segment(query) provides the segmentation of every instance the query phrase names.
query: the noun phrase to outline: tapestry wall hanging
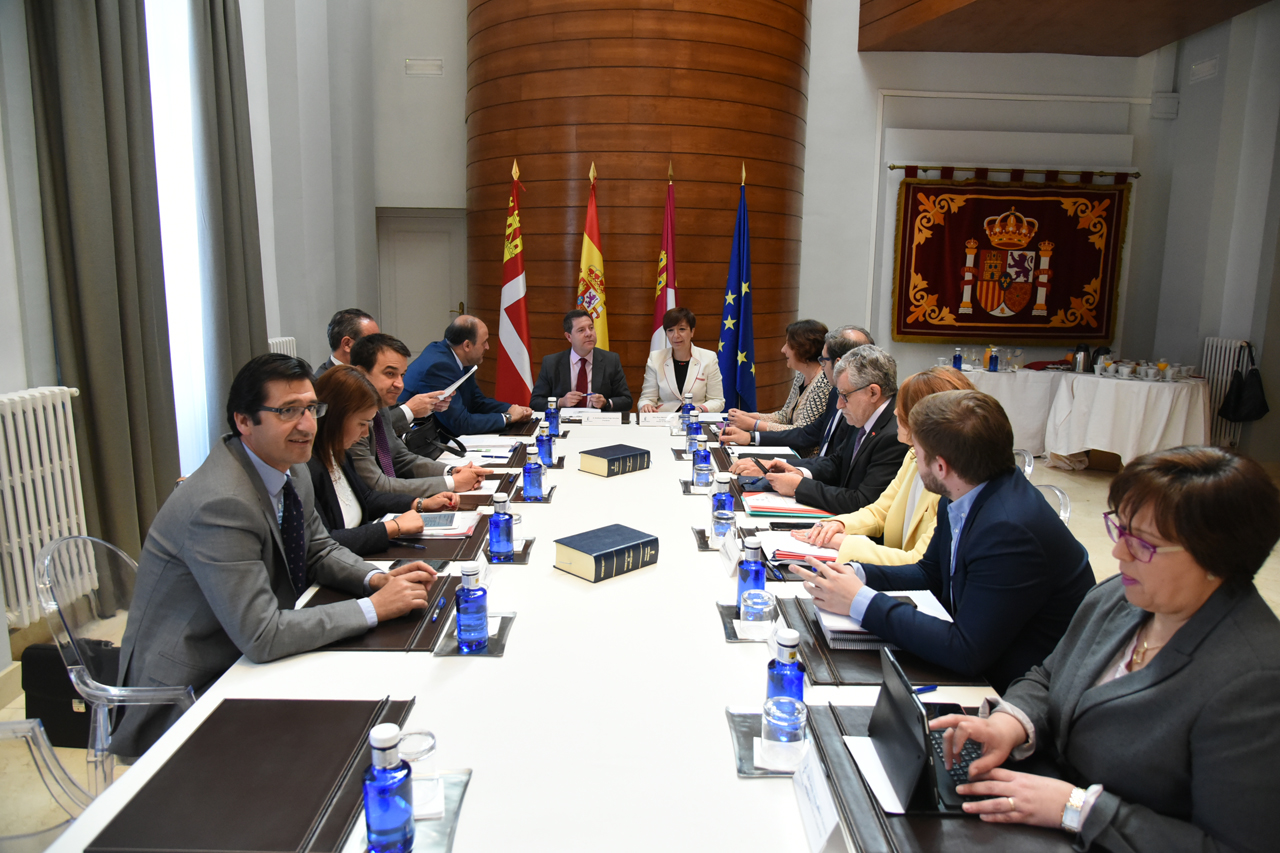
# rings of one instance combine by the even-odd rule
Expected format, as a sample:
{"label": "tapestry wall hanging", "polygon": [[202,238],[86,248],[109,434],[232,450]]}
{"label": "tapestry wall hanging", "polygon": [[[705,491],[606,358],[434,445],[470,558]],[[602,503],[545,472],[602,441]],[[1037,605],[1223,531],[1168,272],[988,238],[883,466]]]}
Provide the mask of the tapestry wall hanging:
{"label": "tapestry wall hanging", "polygon": [[1110,343],[1113,334],[1130,184],[1102,185],[1003,183],[906,178],[899,189],[892,338],[897,341],[922,342],[974,341],[1026,345],[1062,343]]}

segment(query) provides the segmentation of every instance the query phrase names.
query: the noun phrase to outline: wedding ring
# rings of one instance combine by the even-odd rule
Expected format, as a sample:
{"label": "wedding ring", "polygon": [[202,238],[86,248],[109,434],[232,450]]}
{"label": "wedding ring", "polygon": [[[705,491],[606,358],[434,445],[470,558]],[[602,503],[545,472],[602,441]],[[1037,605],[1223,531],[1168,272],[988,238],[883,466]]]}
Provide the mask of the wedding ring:
{"label": "wedding ring", "polygon": [[1016,805],[1015,801],[1013,797],[1006,797],[1009,803],[1010,808],[1010,812],[1016,811]]}

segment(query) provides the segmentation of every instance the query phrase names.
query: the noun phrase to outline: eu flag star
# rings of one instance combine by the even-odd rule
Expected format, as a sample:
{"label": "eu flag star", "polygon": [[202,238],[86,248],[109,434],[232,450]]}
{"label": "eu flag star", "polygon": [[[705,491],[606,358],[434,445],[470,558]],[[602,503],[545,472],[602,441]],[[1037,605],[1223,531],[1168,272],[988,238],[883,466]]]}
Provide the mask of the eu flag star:
{"label": "eu flag star", "polygon": [[756,368],[754,364],[752,364],[750,372],[751,372],[754,377],[756,374]]}
{"label": "eu flag star", "polygon": [[742,285],[742,293],[745,294],[749,292],[749,282],[743,280]]}
{"label": "eu flag star", "polygon": [[739,364],[746,363],[746,357],[745,352],[739,350],[737,360]]}
{"label": "eu flag star", "polygon": [[724,328],[732,330],[734,327],[735,319],[731,317],[726,317],[724,320]]}
{"label": "eu flag star", "polygon": [[725,344],[724,340],[720,340],[719,343],[718,348],[718,352],[722,352],[724,348],[724,344]]}
{"label": "eu flag star", "polygon": [[731,293],[726,293],[726,304],[733,304],[735,296],[735,294]]}

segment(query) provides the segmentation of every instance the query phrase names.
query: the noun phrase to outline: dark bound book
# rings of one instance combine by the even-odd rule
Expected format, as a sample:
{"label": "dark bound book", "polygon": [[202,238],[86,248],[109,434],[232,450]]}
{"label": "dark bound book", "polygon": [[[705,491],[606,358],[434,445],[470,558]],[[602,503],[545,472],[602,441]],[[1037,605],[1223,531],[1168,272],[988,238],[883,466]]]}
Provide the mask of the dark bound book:
{"label": "dark bound book", "polygon": [[595,583],[654,564],[658,556],[658,537],[622,525],[614,524],[556,540],[555,567]]}
{"label": "dark bound book", "polygon": [[650,467],[650,454],[647,450],[623,444],[617,444],[580,452],[580,470],[606,477],[611,477]]}
{"label": "dark bound book", "polygon": [[223,701],[177,749],[86,849],[95,853],[140,853],[144,851],[227,851],[231,853],[336,853],[358,817],[363,804],[361,776],[371,760],[367,732],[379,722],[404,723],[414,702],[228,699]]}

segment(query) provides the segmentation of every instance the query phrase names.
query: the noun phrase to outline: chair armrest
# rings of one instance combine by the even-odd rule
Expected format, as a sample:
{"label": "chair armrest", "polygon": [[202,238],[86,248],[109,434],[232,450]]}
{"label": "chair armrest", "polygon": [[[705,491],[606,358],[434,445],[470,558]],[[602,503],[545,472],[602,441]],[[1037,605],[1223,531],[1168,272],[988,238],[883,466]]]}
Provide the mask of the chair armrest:
{"label": "chair armrest", "polygon": [[123,705],[176,704],[185,710],[193,705],[195,701],[193,687],[118,687],[101,684],[90,678],[83,667],[70,667],[69,672],[74,686],[85,700],[94,704],[104,704],[112,707]]}

